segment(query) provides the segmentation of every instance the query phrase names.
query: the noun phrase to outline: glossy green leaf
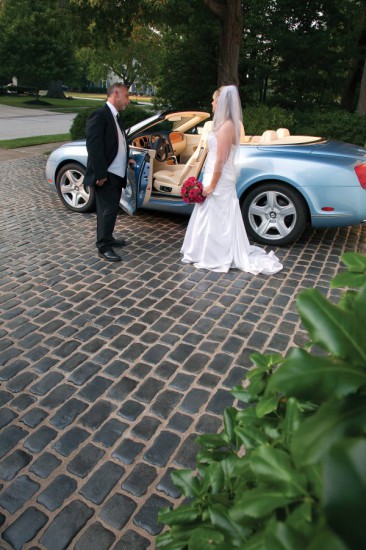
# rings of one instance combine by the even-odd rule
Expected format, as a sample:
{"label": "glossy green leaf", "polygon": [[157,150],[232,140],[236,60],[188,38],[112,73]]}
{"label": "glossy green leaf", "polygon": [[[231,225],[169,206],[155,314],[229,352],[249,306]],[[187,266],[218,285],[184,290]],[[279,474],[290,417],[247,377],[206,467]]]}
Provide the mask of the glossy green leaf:
{"label": "glossy green leaf", "polygon": [[198,510],[192,505],[181,505],[173,510],[166,508],[161,509],[158,514],[158,518],[159,522],[164,523],[170,525],[182,525],[189,524],[195,521],[199,516]]}
{"label": "glossy green leaf", "polygon": [[204,479],[202,485],[201,494],[205,494],[209,491],[211,494],[216,495],[225,489],[225,477],[221,462],[217,463],[214,462],[205,467],[204,472]]}
{"label": "glossy green leaf", "polygon": [[203,527],[194,530],[189,540],[188,550],[223,550],[223,543],[225,539],[224,535],[219,531],[212,528],[203,528]]}
{"label": "glossy green leaf", "polygon": [[232,391],[232,395],[233,394],[235,398],[244,403],[249,403],[253,401],[253,395],[247,390],[249,389],[244,388],[241,386],[235,386]]}
{"label": "glossy green leaf", "polygon": [[310,289],[301,293],[297,300],[297,306],[303,322],[307,329],[313,342],[319,345],[336,356],[346,358],[351,360],[357,364],[364,365],[366,362],[366,340],[364,337],[364,323],[361,321],[366,320],[366,289],[362,288],[358,296],[358,307],[361,317],[354,312],[348,312],[331,303],[318,291],[314,289]]}
{"label": "glossy green leaf", "polygon": [[270,397],[264,398],[259,401],[256,406],[256,413],[258,418],[262,418],[268,414],[273,412],[276,411],[278,404],[279,400],[279,396],[274,396],[276,397]]}
{"label": "glossy green leaf", "polygon": [[228,443],[225,433],[216,434],[202,435],[198,436],[197,441],[202,448],[208,449],[212,449],[216,448],[227,447]]}
{"label": "glossy green leaf", "polygon": [[298,464],[310,464],[318,462],[328,451],[333,444],[347,435],[363,434],[366,429],[366,401],[364,396],[350,396],[342,400],[332,400],[323,404],[315,414],[302,423],[293,438],[291,446],[293,456]]}
{"label": "glossy green leaf", "polygon": [[237,521],[239,521],[248,516],[252,518],[263,518],[275,510],[281,508],[285,507],[295,500],[297,498],[284,496],[282,492],[278,490],[271,490],[264,487],[259,487],[246,492],[238,497],[229,512],[231,517]]}
{"label": "glossy green leaf", "polygon": [[214,505],[209,508],[210,518],[213,525],[223,530],[234,540],[245,542],[245,541],[251,533],[250,529],[238,523],[230,517],[227,511],[223,506],[218,505]]}
{"label": "glossy green leaf", "polygon": [[297,399],[290,397],[287,401],[286,407],[286,411],[284,419],[281,424],[282,430],[282,438],[285,445],[289,446],[293,435],[298,428],[302,419],[302,413]]}
{"label": "glossy green leaf", "polygon": [[200,486],[200,482],[191,470],[178,470],[172,472],[171,477],[174,484],[177,488],[181,490],[184,495],[188,497],[193,497],[199,495],[201,491]]}
{"label": "glossy green leaf", "polygon": [[252,452],[251,459],[251,466],[253,471],[259,480],[277,487],[281,487],[283,494],[288,497],[300,497],[307,495],[306,484],[306,479],[304,475],[296,470],[293,466],[289,454],[282,450],[271,447],[266,445],[262,445]]}
{"label": "glossy green leaf", "polygon": [[250,357],[254,364],[267,370],[272,368],[278,364],[283,360],[283,357],[279,354],[261,354],[256,352],[252,354],[251,353]]}
{"label": "glossy green leaf", "polygon": [[235,431],[238,437],[243,444],[247,451],[248,450],[255,448],[259,445],[261,445],[268,442],[268,438],[261,430],[251,426],[241,427],[243,426],[238,426]]}
{"label": "glossy green leaf", "polygon": [[161,534],[157,538],[157,550],[188,550],[188,542],[190,534],[190,530],[186,529],[178,528],[173,527],[172,529]]}
{"label": "glossy green leaf", "polygon": [[235,433],[236,419],[237,412],[235,408],[233,407],[227,407],[224,412],[224,429],[226,433],[228,441],[229,441],[234,445],[236,445],[236,437]]}
{"label": "glossy green leaf", "polygon": [[350,272],[359,273],[365,273],[365,284],[366,282],[366,257],[358,253],[352,252],[345,252],[341,257],[342,262],[344,263]]}
{"label": "glossy green leaf", "polygon": [[364,274],[356,273],[340,273],[333,278],[330,284],[331,288],[343,288],[347,287],[354,288],[358,288],[366,284],[366,277]]}
{"label": "glossy green leaf", "polygon": [[365,526],[366,510],[366,440],[346,438],[336,443],[330,450],[324,461],[324,506],[328,523],[350,548],[366,548],[366,530]]}
{"label": "glossy green leaf", "polygon": [[266,530],[266,548],[272,550],[301,550],[306,548],[306,539],[301,533],[282,522],[278,522],[271,524],[270,528]]}
{"label": "glossy green leaf", "polygon": [[323,530],[314,536],[310,543],[305,550],[329,550],[327,549],[336,550],[350,550],[350,547],[345,545],[343,541],[333,532],[330,530]]}
{"label": "glossy green leaf", "polygon": [[282,391],[288,395],[303,400],[307,400],[315,402],[320,402],[332,396],[341,397],[355,391],[363,385],[366,385],[366,369],[348,364],[348,363],[333,357],[325,357],[313,356],[301,349],[295,349],[290,352],[287,359],[277,370],[272,376],[268,383],[266,393],[278,391]]}

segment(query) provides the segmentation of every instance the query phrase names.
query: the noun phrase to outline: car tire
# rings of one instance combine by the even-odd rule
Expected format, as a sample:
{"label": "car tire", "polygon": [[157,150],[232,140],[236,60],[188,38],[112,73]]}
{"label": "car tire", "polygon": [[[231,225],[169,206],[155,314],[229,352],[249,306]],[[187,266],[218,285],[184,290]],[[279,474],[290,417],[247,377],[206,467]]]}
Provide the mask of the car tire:
{"label": "car tire", "polygon": [[84,213],[95,210],[95,192],[93,188],[89,187],[84,187],[83,180],[85,173],[85,167],[77,163],[70,163],[63,166],[58,173],[56,179],[56,188],[59,196],[63,204],[71,211]]}
{"label": "car tire", "polygon": [[246,195],[242,203],[242,213],[244,222],[248,236],[259,243],[269,245],[285,245],[296,241],[302,234],[307,224],[307,206],[304,200],[297,191],[284,184],[267,182],[257,185]]}

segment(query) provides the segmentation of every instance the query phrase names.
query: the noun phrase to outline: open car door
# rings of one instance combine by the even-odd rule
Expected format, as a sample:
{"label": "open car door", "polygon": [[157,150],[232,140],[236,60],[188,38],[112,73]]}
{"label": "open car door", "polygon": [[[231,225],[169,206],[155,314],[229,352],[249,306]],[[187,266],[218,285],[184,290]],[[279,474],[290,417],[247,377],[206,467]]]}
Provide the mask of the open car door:
{"label": "open car door", "polygon": [[126,188],[122,190],[120,202],[120,207],[126,212],[131,215],[139,208],[145,205],[150,199],[152,190],[153,176],[153,162],[156,152],[148,149],[142,150],[140,148],[130,147],[130,157],[134,159],[136,163],[133,168],[127,167],[127,183]]}

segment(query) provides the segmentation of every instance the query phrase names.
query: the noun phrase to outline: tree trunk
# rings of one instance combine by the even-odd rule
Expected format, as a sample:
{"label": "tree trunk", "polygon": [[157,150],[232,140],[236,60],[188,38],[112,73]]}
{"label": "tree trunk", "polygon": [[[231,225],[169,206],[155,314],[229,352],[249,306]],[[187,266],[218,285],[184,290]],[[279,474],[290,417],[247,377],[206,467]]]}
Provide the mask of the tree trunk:
{"label": "tree trunk", "polygon": [[[360,33],[357,42],[357,52],[356,57],[352,60],[352,64],[348,76],[346,84],[341,101],[341,106],[349,111],[353,111],[356,105],[357,94],[362,77],[364,64],[366,59],[366,1],[364,0],[363,3],[360,25]],[[360,93],[363,92],[361,88]]]}
{"label": "tree trunk", "polygon": [[233,84],[239,86],[239,76],[238,72],[240,48],[241,47],[243,32],[243,15],[242,11],[241,0],[202,0],[205,5],[219,18],[221,27],[220,34],[219,67],[218,65],[218,86]]}
{"label": "tree trunk", "polygon": [[61,99],[66,99],[66,97],[63,91],[62,85],[62,81],[58,80],[59,81],[51,81],[49,84],[48,91],[45,97]]}
{"label": "tree trunk", "polygon": [[365,116],[366,114],[366,59],[365,59],[362,78],[361,80],[360,91],[356,112],[361,115]]}

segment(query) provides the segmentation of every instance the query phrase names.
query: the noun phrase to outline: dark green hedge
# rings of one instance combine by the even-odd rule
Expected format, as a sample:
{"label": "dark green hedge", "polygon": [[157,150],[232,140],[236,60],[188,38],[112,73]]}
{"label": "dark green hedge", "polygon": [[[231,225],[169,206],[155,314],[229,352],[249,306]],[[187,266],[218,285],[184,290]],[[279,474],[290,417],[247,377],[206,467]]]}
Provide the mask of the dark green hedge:
{"label": "dark green hedge", "polygon": [[[128,128],[131,126],[152,115],[152,111],[151,110],[134,105],[129,105],[127,109],[123,112],[122,116],[124,123],[125,127]],[[83,139],[85,138],[85,129],[87,120],[90,115],[97,108],[93,107],[94,108],[88,108],[80,112],[75,118],[70,129],[71,138],[74,140]]]}
{"label": "dark green hedge", "polygon": [[261,135],[265,130],[270,129],[275,130],[281,127],[288,128],[292,134],[311,135],[348,142],[358,145],[365,146],[366,142],[366,117],[353,113],[341,110],[304,112],[287,110],[279,107],[269,107],[265,106],[255,107],[249,107],[244,109],[243,116],[245,131],[247,135]]}

